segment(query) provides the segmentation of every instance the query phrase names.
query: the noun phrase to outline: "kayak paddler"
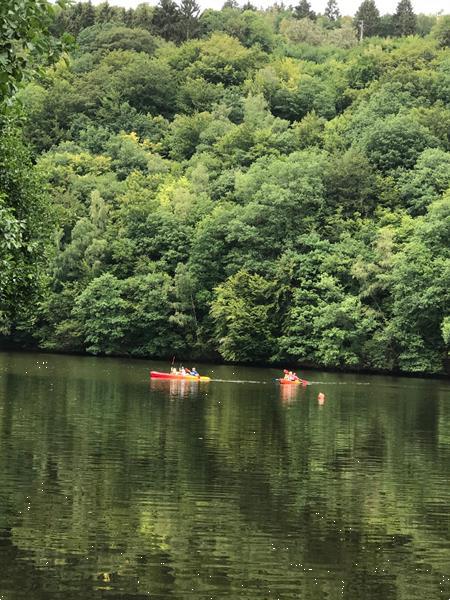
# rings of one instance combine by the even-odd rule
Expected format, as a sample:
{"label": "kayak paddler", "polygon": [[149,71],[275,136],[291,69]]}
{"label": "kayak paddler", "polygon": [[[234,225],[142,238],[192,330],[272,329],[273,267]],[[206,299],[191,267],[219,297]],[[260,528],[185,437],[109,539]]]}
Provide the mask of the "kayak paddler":
{"label": "kayak paddler", "polygon": [[290,381],[300,381],[300,379],[297,375],[297,374],[291,371],[289,371],[286,369],[284,369],[284,379]]}

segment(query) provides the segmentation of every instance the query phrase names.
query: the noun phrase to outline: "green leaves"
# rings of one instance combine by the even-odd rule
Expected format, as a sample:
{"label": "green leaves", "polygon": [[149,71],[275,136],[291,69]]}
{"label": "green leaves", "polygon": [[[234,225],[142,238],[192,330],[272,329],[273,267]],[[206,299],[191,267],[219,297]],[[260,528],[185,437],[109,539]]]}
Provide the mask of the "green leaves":
{"label": "green leaves", "polygon": [[392,315],[389,327],[398,340],[400,347],[399,366],[405,370],[438,372],[441,368],[444,349],[441,329],[450,301],[450,254],[447,241],[450,235],[450,200],[448,196],[431,204],[426,216],[415,221],[413,234],[396,257],[391,277],[392,303]]}
{"label": "green leaves", "polygon": [[73,313],[81,324],[81,329],[87,351],[96,354],[101,353],[108,354],[120,352],[127,322],[126,301],[121,297],[122,283],[112,275],[107,273],[92,281],[76,301]]}
{"label": "green leaves", "polygon": [[17,92],[18,86],[23,80],[30,79],[41,65],[53,63],[63,48],[63,44],[49,35],[49,28],[55,13],[55,7],[45,0],[38,1],[32,0],[11,0],[13,1],[0,3],[0,112],[8,105],[13,95]]}
{"label": "green leaves", "polygon": [[439,199],[443,193],[450,187],[450,153],[439,149],[429,148],[422,152],[417,161],[412,172],[406,172],[401,175],[399,182],[400,192],[400,196],[409,213],[414,216],[425,214],[426,210],[431,203]]}
{"label": "green leaves", "polygon": [[362,145],[371,163],[378,169],[383,172],[401,167],[409,169],[413,167],[419,155],[425,148],[438,146],[439,142],[425,127],[413,121],[407,116],[391,116],[376,124],[368,130],[362,140]]}
{"label": "green leaves", "polygon": [[43,268],[46,258],[49,239],[48,228],[43,223],[47,218],[50,227],[48,199],[42,188],[42,182],[32,167],[29,155],[24,147],[19,133],[10,121],[0,120],[0,304],[0,329],[7,332],[12,325],[28,319],[34,310],[43,280]]}
{"label": "green leaves", "polygon": [[226,360],[244,362],[262,360],[267,360],[273,352],[273,332],[276,326],[275,303],[275,284],[258,275],[252,275],[245,271],[241,270],[215,289],[215,297],[212,304],[211,313],[215,326],[215,333],[220,353]]}
{"label": "green leaves", "polygon": [[[183,323],[171,328],[170,323],[175,319],[174,304],[175,297],[172,281],[167,275],[155,273],[139,275],[123,280],[118,279],[110,273],[106,273],[91,281],[85,290],[76,299],[71,315],[77,325],[86,350],[93,354],[131,354],[135,356],[167,356],[176,351],[183,351],[185,347],[183,340]],[[168,335],[168,328],[173,329]]]}

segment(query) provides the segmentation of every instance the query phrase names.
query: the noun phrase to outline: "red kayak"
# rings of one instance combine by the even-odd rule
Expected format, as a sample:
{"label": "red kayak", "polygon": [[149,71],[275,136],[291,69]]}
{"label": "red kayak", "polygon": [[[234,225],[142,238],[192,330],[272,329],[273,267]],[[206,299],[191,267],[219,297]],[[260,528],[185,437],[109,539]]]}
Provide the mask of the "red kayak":
{"label": "red kayak", "polygon": [[198,376],[187,374],[184,375],[180,373],[168,373],[164,372],[150,371],[150,379],[162,379],[177,380],[200,381],[210,381],[210,377],[198,375]]}

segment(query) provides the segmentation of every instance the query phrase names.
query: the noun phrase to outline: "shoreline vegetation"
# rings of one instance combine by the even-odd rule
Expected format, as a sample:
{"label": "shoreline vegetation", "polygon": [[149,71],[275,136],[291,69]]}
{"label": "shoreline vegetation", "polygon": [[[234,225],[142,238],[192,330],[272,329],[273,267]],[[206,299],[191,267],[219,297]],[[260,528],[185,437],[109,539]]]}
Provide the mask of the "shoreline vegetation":
{"label": "shoreline vegetation", "polygon": [[316,14],[306,0],[291,9],[278,4],[264,10],[227,1],[222,9],[200,11],[194,0],[164,1],[127,10],[104,3],[94,7],[89,1],[62,7],[25,0],[18,13],[0,8],[0,25],[12,38],[3,42],[0,85],[0,339],[12,346],[54,352],[147,358],[151,356],[204,357],[229,364],[279,365],[352,372],[423,376],[449,375],[450,314],[450,15],[415,15],[409,0],[401,0],[390,15],[380,15],[374,0],[364,0],[354,17],[341,17],[336,0],[329,0],[322,14]]}
{"label": "shoreline vegetation", "polygon": [[[225,362],[219,355],[215,358],[211,357],[193,356],[178,356],[175,365],[189,364],[193,362],[200,364],[203,372],[206,366],[252,367],[260,369],[277,369],[281,372],[286,368],[300,373],[304,371],[313,372],[326,372],[346,375],[345,374],[378,376],[390,376],[410,379],[417,378],[434,380],[449,381],[450,375],[450,370],[439,373],[397,371],[391,370],[343,367],[324,367],[319,365],[282,362],[277,363],[269,362]],[[122,359],[145,362],[165,363],[169,372],[173,357],[153,357],[132,356],[128,354],[101,354],[93,355],[85,352],[49,350],[38,346],[27,346],[21,347],[14,343],[9,343],[0,346],[0,352],[11,352],[19,354],[35,353],[45,355],[88,357],[93,357],[103,359]]]}

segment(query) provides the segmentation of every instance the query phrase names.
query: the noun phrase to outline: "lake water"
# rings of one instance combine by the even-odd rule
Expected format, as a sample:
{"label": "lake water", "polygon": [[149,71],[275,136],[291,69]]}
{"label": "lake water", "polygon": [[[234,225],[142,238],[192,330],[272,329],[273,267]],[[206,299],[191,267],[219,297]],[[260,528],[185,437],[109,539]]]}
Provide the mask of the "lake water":
{"label": "lake water", "polygon": [[[195,599],[300,600],[401,600],[450,598],[450,385],[448,381],[308,372],[302,374],[313,382],[308,388],[281,386],[273,381],[278,370],[196,365],[199,370],[215,379],[209,383],[149,382],[149,369],[168,370],[168,365],[156,362],[0,352],[0,600]],[[325,393],[325,402],[318,403],[318,392]]]}

